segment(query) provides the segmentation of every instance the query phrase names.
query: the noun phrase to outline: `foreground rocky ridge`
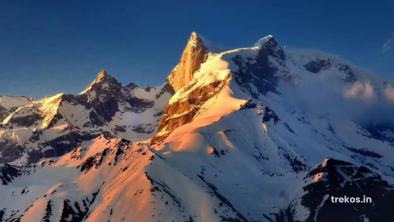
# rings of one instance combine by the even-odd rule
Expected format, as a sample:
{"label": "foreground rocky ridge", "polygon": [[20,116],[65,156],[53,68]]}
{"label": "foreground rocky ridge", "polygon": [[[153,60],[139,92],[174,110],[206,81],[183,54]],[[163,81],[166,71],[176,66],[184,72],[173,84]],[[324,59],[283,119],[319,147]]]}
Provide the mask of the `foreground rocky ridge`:
{"label": "foreground rocky ridge", "polygon": [[[24,104],[7,115],[0,130],[2,158],[0,169],[0,220],[7,221],[263,221],[327,221],[338,220],[361,221],[389,221],[393,216],[388,203],[393,201],[394,163],[393,142],[394,128],[390,119],[377,118],[379,113],[391,110],[390,90],[393,84],[372,75],[335,56],[315,51],[283,49],[272,36],[263,37],[252,47],[212,53],[199,35],[192,32],[179,63],[170,74],[165,84],[157,88],[142,89],[132,84],[124,86],[105,72],[101,72],[93,82],[79,95],[58,95]],[[330,202],[330,196],[370,196],[374,204],[334,204]],[[17,153],[25,154],[28,149],[36,150],[36,158],[25,159]],[[361,108],[367,115],[357,112]]]}

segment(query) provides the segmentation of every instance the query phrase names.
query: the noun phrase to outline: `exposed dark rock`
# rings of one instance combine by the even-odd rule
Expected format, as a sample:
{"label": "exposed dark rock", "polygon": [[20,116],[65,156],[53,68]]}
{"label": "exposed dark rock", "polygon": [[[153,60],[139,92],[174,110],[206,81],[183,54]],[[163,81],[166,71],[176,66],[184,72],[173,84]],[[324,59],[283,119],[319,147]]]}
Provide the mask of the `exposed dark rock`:
{"label": "exposed dark rock", "polygon": [[40,138],[42,134],[42,131],[40,130],[34,130],[32,133],[32,135],[29,139],[29,141],[35,143],[33,142],[37,142]]}
{"label": "exposed dark rock", "polygon": [[116,132],[126,132],[126,131],[125,127],[120,126],[116,126],[112,129]]}
{"label": "exposed dark rock", "polygon": [[0,211],[0,221],[3,221],[3,219],[5,212],[5,208],[1,210]]}
{"label": "exposed dark rock", "polygon": [[[97,126],[103,126],[105,122],[99,118],[99,117],[95,111],[91,111],[89,114],[89,118],[92,124],[96,125]],[[91,126],[89,125],[85,125],[84,127]]]}
{"label": "exposed dark rock", "polygon": [[71,133],[61,136],[51,141],[44,143],[44,146],[49,146],[53,148],[54,149],[51,149],[47,150],[43,153],[44,157],[54,157],[62,155],[67,152],[80,145],[83,141],[92,139],[98,136],[98,134],[81,134],[78,132],[71,132]]}
{"label": "exposed dark rock", "polygon": [[53,213],[52,212],[52,204],[50,199],[47,203],[47,204],[44,217],[42,219],[43,222],[51,222],[51,220],[50,219]]}
{"label": "exposed dark rock", "polygon": [[149,134],[153,133],[155,129],[152,125],[148,124],[142,124],[135,126],[132,130],[137,133],[145,134]]}
{"label": "exposed dark rock", "polygon": [[339,64],[336,66],[338,70],[343,72],[346,75],[344,80],[347,82],[353,83],[354,82],[358,79],[357,78],[354,72],[349,65],[343,64]]}
{"label": "exposed dark rock", "polygon": [[2,120],[8,116],[11,112],[7,109],[3,107],[0,105],[0,122],[2,122]]}
{"label": "exposed dark rock", "polygon": [[91,107],[93,107],[96,112],[96,114],[100,115],[101,118],[106,122],[107,122],[111,121],[116,112],[119,111],[118,102],[115,98],[108,97],[104,99],[104,101],[97,102],[95,101],[91,102]]}
{"label": "exposed dark rock", "polygon": [[82,94],[78,96],[78,100],[84,104],[88,108],[94,109],[96,116],[102,121],[106,122],[111,121],[116,112],[119,110],[118,104],[122,97],[123,97],[121,84],[114,78],[105,71],[101,71],[97,76],[95,80],[88,86],[87,90]]}
{"label": "exposed dark rock", "polygon": [[137,84],[130,82],[132,83],[127,84],[125,87],[131,90],[136,88],[139,86]]}
{"label": "exposed dark rock", "polygon": [[264,115],[262,120],[264,124],[265,123],[270,122],[272,119],[275,124],[280,120],[279,118],[273,110],[266,106],[265,108],[264,106]]}
{"label": "exposed dark rock", "polygon": [[210,154],[218,158],[221,156],[217,149],[215,148],[216,147],[210,146],[208,151],[209,153]]}
{"label": "exposed dark rock", "polygon": [[273,56],[271,57],[277,58],[278,61],[284,61],[286,58],[286,56],[283,50],[273,36],[268,36],[264,38],[268,38],[266,41],[259,46],[260,48],[259,54],[264,54],[264,57]]}
{"label": "exposed dark rock", "polygon": [[168,93],[171,95],[173,95],[175,92],[171,86],[168,82],[168,80],[167,80],[164,86],[156,96],[155,95],[156,99],[157,99],[163,95],[163,94]]}
{"label": "exposed dark rock", "polygon": [[248,109],[252,109],[257,107],[257,104],[253,102],[250,100],[247,101],[247,102],[240,107],[240,110]]}
{"label": "exposed dark rock", "polygon": [[154,101],[146,100],[147,99],[142,99],[135,97],[131,97],[127,99],[127,102],[130,104],[131,108],[132,111],[138,113],[142,112],[149,108],[153,107],[154,103]]}
{"label": "exposed dark rock", "polygon": [[290,166],[292,167],[293,171],[298,173],[304,171],[309,168],[304,164],[302,160],[301,160],[295,156],[291,156],[290,154],[286,153],[285,152],[284,156],[289,162]]}
{"label": "exposed dark rock", "polygon": [[41,151],[40,149],[34,149],[26,151],[27,153],[28,158],[27,162],[28,164],[32,164],[37,162],[43,158],[44,156],[44,155]]}
{"label": "exposed dark rock", "polygon": [[9,140],[5,140],[0,142],[0,163],[6,163],[11,162],[21,157],[22,156],[25,149],[26,148],[21,145],[19,145],[19,144]]}
{"label": "exposed dark rock", "polygon": [[37,113],[32,113],[30,114],[25,116],[19,117],[15,117],[11,118],[8,124],[13,124],[19,126],[29,127],[33,125],[42,119],[41,115],[40,115]]}
{"label": "exposed dark rock", "polygon": [[[271,92],[278,93],[276,89],[279,79],[279,77],[275,75],[277,72],[277,68],[270,62],[269,58],[274,58],[278,62],[284,64],[285,56],[283,50],[279,47],[274,39],[271,40],[273,41],[269,41],[264,45],[261,48],[254,59],[250,58],[243,58],[242,56],[238,55],[233,58],[233,62],[238,66],[238,70],[234,72],[234,79],[239,85],[250,93],[256,98],[258,98],[259,94],[265,94]],[[257,91],[253,89],[255,87]]]}
{"label": "exposed dark rock", "polygon": [[94,168],[98,168],[102,163],[104,159],[108,153],[109,152],[109,148],[107,148],[102,151],[103,152],[98,153],[93,156],[88,157],[80,166],[80,171],[83,172],[87,173],[90,169],[94,167]]}
{"label": "exposed dark rock", "polygon": [[355,153],[365,156],[375,158],[382,158],[383,156],[377,153],[364,149],[360,148],[356,148],[350,147],[345,146],[345,148],[354,153]]}
{"label": "exposed dark rock", "polygon": [[363,128],[369,133],[368,137],[383,141],[385,141],[394,144],[394,134],[394,127],[392,124],[388,123],[366,123],[368,124],[364,124]]}
{"label": "exposed dark rock", "polygon": [[0,164],[0,180],[3,185],[7,185],[8,183],[12,182],[13,179],[21,175],[22,175],[22,171],[18,168],[14,166],[12,166],[8,164]]}
{"label": "exposed dark rock", "polygon": [[84,218],[88,215],[90,206],[93,204],[97,196],[99,191],[93,193],[91,198],[87,198],[83,200],[83,209],[78,202],[74,202],[74,204],[69,200],[65,199],[64,201],[63,208],[60,220],[60,222],[78,222],[83,221]]}
{"label": "exposed dark rock", "polygon": [[308,62],[308,63],[304,65],[304,68],[313,73],[318,73],[323,70],[325,70],[331,67],[331,62],[330,60],[316,59],[318,60]]}
{"label": "exposed dark rock", "polygon": [[[127,145],[123,143],[122,145],[118,146],[116,151],[114,160],[114,164],[117,164],[118,160],[119,160],[120,156],[124,154],[124,149],[126,145],[127,147]],[[128,141],[127,144],[129,143]]]}

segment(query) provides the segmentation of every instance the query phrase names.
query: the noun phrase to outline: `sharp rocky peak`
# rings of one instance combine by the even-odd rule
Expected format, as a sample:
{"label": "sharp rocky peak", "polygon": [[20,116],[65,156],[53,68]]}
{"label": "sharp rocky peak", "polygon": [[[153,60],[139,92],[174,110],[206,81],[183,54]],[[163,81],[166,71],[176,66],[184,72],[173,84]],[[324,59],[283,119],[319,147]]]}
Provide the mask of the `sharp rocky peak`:
{"label": "sharp rocky peak", "polygon": [[177,91],[189,83],[192,79],[195,72],[199,69],[201,64],[205,61],[207,57],[208,49],[204,43],[204,42],[200,35],[195,32],[192,32],[186,45],[179,62],[175,68],[171,72],[167,80],[169,84],[175,92]]}
{"label": "sharp rocky peak", "polygon": [[284,60],[286,59],[285,53],[282,48],[276,40],[272,35],[268,35],[264,37],[260,39],[259,39],[255,45],[256,46],[260,48],[260,54],[270,55],[276,57],[277,59]]}
{"label": "sharp rocky peak", "polygon": [[94,90],[113,89],[120,89],[122,86],[115,78],[108,74],[108,72],[104,70],[101,70],[97,75],[95,79],[81,94]]}
{"label": "sharp rocky peak", "polygon": [[94,79],[94,83],[103,83],[105,82],[117,84],[119,85],[120,84],[115,78],[108,74],[109,73],[105,70],[100,71],[97,75],[95,81]]}
{"label": "sharp rocky peak", "polygon": [[265,36],[261,38],[256,42],[255,46],[262,48],[260,47],[266,47],[268,45],[276,45],[278,44],[273,35],[268,35],[266,36]]}
{"label": "sharp rocky peak", "polygon": [[194,32],[192,32],[189,38],[187,45],[188,46],[196,48],[198,47],[202,47],[206,48],[206,47],[202,38],[198,33]]}
{"label": "sharp rocky peak", "polygon": [[95,81],[99,82],[104,81],[110,78],[112,78],[107,72],[106,70],[101,70],[97,75]]}

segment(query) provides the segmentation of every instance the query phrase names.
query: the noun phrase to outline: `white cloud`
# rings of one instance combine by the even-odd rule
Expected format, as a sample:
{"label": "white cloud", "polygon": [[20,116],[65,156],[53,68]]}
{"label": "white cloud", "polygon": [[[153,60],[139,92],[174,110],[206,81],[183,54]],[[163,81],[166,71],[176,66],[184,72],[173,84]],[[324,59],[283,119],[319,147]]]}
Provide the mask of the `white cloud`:
{"label": "white cloud", "polygon": [[368,82],[364,83],[356,82],[351,87],[346,90],[345,91],[344,96],[347,98],[358,98],[368,100],[374,98],[374,89],[372,85]]}
{"label": "white cloud", "polygon": [[389,101],[394,103],[394,87],[391,85],[390,85],[386,87],[384,91],[384,94]]}
{"label": "white cloud", "polygon": [[386,53],[392,50],[394,45],[394,35],[393,33],[390,37],[390,38],[387,39],[382,46],[382,53]]}

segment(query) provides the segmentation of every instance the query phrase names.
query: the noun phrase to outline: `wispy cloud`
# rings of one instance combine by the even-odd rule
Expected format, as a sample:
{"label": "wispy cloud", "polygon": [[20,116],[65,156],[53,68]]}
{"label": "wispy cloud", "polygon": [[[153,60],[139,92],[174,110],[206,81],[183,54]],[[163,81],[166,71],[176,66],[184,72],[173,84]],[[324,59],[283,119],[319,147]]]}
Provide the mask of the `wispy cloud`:
{"label": "wispy cloud", "polygon": [[394,34],[392,34],[384,43],[382,46],[382,52],[383,54],[388,52],[392,50],[394,46]]}

